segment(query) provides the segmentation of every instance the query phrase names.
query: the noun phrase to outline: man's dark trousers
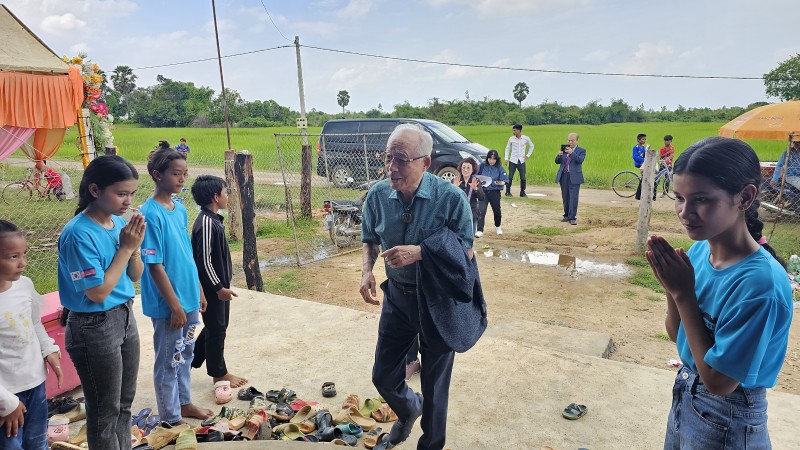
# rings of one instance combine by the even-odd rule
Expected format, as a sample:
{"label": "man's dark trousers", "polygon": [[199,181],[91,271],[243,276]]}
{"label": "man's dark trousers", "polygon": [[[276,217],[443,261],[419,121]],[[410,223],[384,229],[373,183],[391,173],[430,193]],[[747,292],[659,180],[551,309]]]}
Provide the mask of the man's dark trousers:
{"label": "man's dark trousers", "polygon": [[406,419],[418,411],[420,407],[418,397],[405,381],[406,356],[418,337],[420,338],[421,363],[421,381],[423,398],[421,425],[423,432],[418,444],[418,449],[442,449],[445,443],[449,389],[455,352],[435,353],[427,346],[420,332],[419,314],[415,287],[400,285],[390,279],[381,285],[384,295],[383,303],[379,326],[372,380],[378,392],[387,402],[400,419]]}
{"label": "man's dark trousers", "polygon": [[519,170],[520,186],[520,194],[525,193],[526,185],[526,164],[524,161],[517,163],[509,162],[509,181],[506,186],[506,193],[510,193],[514,177],[516,171]]}
{"label": "man's dark trousers", "polygon": [[198,369],[205,362],[208,375],[212,377],[222,377],[228,373],[224,357],[224,345],[230,314],[230,301],[220,301],[216,293],[204,288],[204,294],[207,301],[206,311],[201,313],[203,319],[204,327],[198,337],[195,347],[195,355],[191,366]]}
{"label": "man's dark trousers", "polygon": [[570,172],[563,172],[560,179],[560,183],[564,213],[564,217],[569,220],[575,220],[576,218],[579,194],[581,184],[574,184],[570,183]]}

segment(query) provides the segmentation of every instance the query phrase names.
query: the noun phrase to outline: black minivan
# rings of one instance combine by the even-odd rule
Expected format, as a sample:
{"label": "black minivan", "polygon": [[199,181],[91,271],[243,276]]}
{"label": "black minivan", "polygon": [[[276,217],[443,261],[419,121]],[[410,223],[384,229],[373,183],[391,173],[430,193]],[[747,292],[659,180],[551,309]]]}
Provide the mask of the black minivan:
{"label": "black minivan", "polygon": [[329,179],[336,187],[345,187],[379,178],[384,165],[383,159],[389,134],[401,123],[417,123],[430,133],[433,140],[432,161],[428,171],[448,180],[452,180],[457,174],[456,167],[463,158],[472,157],[481,162],[485,161],[488,148],[470,141],[448,126],[434,120],[398,118],[394,119],[351,119],[329,120],[323,126],[318,144],[317,174],[324,177],[330,174]]}

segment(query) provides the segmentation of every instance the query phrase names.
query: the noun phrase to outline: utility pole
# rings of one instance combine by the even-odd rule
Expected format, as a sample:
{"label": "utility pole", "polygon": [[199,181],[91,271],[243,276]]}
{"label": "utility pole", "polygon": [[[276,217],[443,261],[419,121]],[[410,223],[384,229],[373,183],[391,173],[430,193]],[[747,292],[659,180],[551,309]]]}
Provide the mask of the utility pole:
{"label": "utility pole", "polygon": [[306,114],[301,60],[300,51],[299,36],[295,36],[294,42],[296,49],[296,53],[300,107],[300,117],[297,121],[297,125],[300,130],[302,140],[301,161],[301,184],[300,188],[301,202],[301,215],[305,218],[311,218],[311,148],[308,143],[307,122]]}
{"label": "utility pole", "polygon": [[215,0],[212,0],[212,8],[214,23],[217,50],[220,76],[222,91],[221,96],[223,104],[225,125],[227,137],[228,150],[232,150],[231,144],[228,109],[224,81],[219,40],[217,19],[215,5]]}

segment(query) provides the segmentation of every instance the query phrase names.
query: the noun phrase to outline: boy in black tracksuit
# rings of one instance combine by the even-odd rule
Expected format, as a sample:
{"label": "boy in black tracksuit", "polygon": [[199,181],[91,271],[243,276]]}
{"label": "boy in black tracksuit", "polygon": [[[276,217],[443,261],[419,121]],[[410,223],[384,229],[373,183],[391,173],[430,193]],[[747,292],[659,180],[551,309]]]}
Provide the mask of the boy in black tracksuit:
{"label": "boy in black tracksuit", "polygon": [[193,227],[191,238],[194,258],[208,305],[202,315],[205,326],[197,339],[192,367],[199,368],[205,361],[208,375],[213,377],[214,382],[229,381],[232,388],[246,385],[247,380],[229,373],[224,360],[224,343],[230,316],[230,301],[237,296],[230,288],[232,276],[232,264],[222,216],[217,213],[220,209],[226,209],[228,201],[228,191],[226,182],[220,177],[203,175],[196,179],[191,189],[195,202],[202,207]]}

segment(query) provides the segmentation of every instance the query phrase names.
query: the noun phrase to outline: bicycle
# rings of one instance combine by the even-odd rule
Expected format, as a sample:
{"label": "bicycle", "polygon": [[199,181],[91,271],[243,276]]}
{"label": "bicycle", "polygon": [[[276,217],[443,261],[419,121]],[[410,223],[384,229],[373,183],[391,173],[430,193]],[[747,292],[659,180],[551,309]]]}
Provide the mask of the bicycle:
{"label": "bicycle", "polygon": [[[612,188],[617,195],[624,198],[629,198],[635,195],[642,178],[640,174],[629,170],[623,170],[614,175],[612,179]],[[671,199],[675,199],[672,189],[672,165],[661,162],[661,168],[657,174],[655,180],[655,191],[657,191],[659,183],[663,180],[662,191],[662,196],[666,196]]]}
{"label": "bicycle", "polygon": [[39,199],[49,199],[54,195],[58,200],[63,201],[65,197],[61,183],[54,187],[51,187],[48,177],[43,174],[39,174],[39,176],[34,176],[34,168],[27,168],[27,174],[24,179],[12,182],[4,187],[2,193],[2,197],[5,203],[30,201],[33,197],[35,191]]}

